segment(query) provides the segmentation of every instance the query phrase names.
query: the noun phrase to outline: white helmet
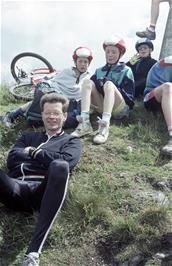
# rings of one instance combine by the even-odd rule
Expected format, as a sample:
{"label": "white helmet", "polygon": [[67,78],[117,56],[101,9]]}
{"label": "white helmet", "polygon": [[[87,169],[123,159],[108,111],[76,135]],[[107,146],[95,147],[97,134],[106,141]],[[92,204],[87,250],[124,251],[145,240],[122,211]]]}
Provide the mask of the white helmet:
{"label": "white helmet", "polygon": [[105,50],[106,47],[110,45],[118,47],[121,52],[122,56],[126,51],[126,46],[124,41],[121,37],[117,36],[114,36],[109,38],[103,42],[103,49]]}
{"label": "white helmet", "polygon": [[90,63],[93,58],[92,53],[90,49],[86,47],[79,47],[76,49],[75,50],[72,56],[74,61],[76,61],[78,57],[84,57],[88,58],[89,62]]}

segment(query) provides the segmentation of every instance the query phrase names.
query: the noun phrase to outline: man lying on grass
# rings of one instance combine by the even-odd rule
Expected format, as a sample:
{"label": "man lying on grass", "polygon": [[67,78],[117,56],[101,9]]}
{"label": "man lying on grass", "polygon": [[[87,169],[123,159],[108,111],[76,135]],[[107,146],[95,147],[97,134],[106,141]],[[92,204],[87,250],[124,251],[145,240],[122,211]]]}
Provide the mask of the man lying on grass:
{"label": "man lying on grass", "polygon": [[[63,96],[59,95],[56,93],[51,93],[43,96],[41,100],[42,119],[45,127],[45,132],[26,132],[19,138],[9,154],[7,160],[7,166],[9,170],[8,175],[0,169],[0,201],[8,207],[16,211],[33,212],[33,210],[39,211],[38,221],[30,243],[25,256],[22,266],[39,266],[39,256],[45,241],[55,219],[63,204],[66,194],[70,170],[76,165],[80,158],[81,152],[81,145],[79,139],[65,133],[62,128],[67,116],[68,100]],[[29,176],[44,176],[41,180],[36,179],[36,180],[29,181]],[[17,178],[22,176],[22,179]]]}

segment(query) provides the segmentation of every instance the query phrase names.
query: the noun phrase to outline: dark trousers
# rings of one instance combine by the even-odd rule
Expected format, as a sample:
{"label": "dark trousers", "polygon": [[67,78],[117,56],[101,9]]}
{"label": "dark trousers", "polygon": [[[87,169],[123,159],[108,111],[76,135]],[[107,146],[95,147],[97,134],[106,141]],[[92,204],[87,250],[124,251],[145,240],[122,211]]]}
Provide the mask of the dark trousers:
{"label": "dark trousers", "polygon": [[76,127],[78,124],[77,118],[76,117],[81,114],[81,101],[71,100],[70,99],[69,104],[67,112],[67,118],[64,124],[64,128],[76,128]]}
{"label": "dark trousers", "polygon": [[58,160],[54,160],[50,165],[47,174],[41,183],[32,181],[34,182],[21,181],[11,178],[0,169],[0,201],[8,207],[14,210],[24,211],[31,212],[34,210],[38,210],[40,211],[35,231],[27,251],[27,254],[31,252],[36,252],[41,253],[42,248],[44,243],[51,228],[63,204],[66,195],[69,175],[69,166],[67,162]]}

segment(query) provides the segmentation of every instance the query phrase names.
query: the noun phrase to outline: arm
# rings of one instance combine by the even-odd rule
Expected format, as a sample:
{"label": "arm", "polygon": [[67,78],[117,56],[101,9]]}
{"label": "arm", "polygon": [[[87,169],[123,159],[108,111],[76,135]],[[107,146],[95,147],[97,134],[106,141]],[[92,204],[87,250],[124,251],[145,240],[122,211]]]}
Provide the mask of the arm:
{"label": "arm", "polygon": [[133,74],[131,69],[129,68],[128,67],[126,74],[123,79],[119,89],[121,93],[124,98],[127,105],[131,108],[134,106],[134,100],[135,90],[135,86]]}
{"label": "arm", "polygon": [[48,147],[43,147],[43,146],[38,149],[36,149],[29,155],[39,163],[42,164],[47,168],[49,167],[49,165],[53,160],[58,159],[64,160],[68,162],[70,170],[76,165],[80,158],[81,154],[81,144],[80,139],[76,138],[71,138],[61,147],[60,151],[50,151],[46,148]]}
{"label": "arm", "polygon": [[25,136],[25,134],[23,134],[16,142],[14,146],[12,148],[8,155],[7,160],[7,167],[10,168],[14,167],[18,161],[26,160],[30,158],[29,157],[27,153],[26,154],[24,149],[29,146],[29,144]]}

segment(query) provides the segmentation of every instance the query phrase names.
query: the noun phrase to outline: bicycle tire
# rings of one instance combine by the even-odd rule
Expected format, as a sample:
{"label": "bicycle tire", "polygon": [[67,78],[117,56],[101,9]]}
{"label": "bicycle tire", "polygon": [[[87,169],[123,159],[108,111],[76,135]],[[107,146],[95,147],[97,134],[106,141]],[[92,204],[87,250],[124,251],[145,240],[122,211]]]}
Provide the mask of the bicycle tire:
{"label": "bicycle tire", "polygon": [[[15,84],[15,85],[10,87],[9,90],[12,95],[17,99],[23,100],[25,101],[29,101],[33,99],[34,93],[34,89],[32,84],[30,83],[22,83],[20,84]],[[23,90],[22,88],[23,86]]]}
{"label": "bicycle tire", "polygon": [[18,60],[24,57],[33,57],[40,60],[41,61],[46,65],[50,72],[51,74],[54,70],[54,69],[47,59],[46,59],[42,56],[36,53],[28,52],[25,52],[21,53],[15,56],[12,61],[11,64],[10,68],[11,72],[12,75],[16,82],[19,83],[21,82],[19,77],[17,75],[15,70],[15,66]]}

